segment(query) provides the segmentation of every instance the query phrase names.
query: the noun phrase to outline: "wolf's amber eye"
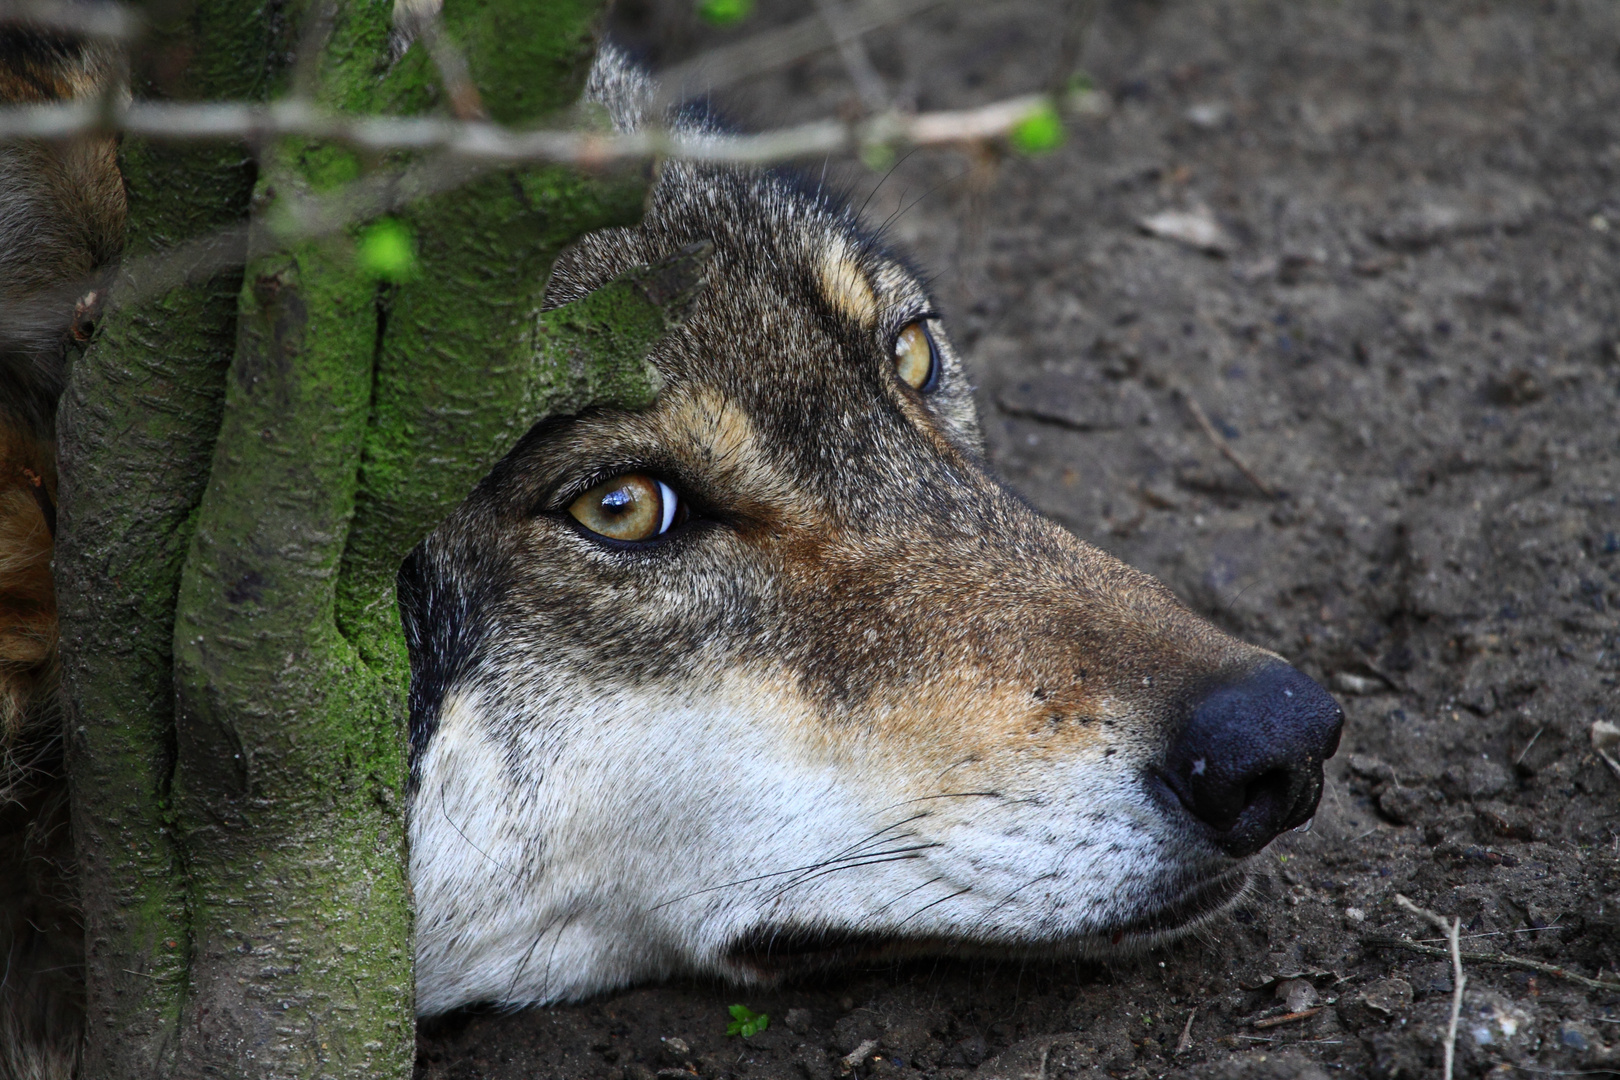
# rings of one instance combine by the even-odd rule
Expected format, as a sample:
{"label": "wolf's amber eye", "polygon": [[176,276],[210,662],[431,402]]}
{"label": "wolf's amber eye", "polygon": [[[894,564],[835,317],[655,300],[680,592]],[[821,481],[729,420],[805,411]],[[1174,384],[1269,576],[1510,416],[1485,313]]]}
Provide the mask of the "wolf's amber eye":
{"label": "wolf's amber eye", "polygon": [[931,336],[922,322],[915,322],[906,326],[896,338],[894,349],[897,374],[900,379],[917,390],[927,392],[938,382],[939,366],[935,348]]}
{"label": "wolf's amber eye", "polygon": [[649,541],[667,532],[686,518],[686,507],[675,491],[663,482],[642,474],[626,474],[608,481],[579,496],[569,507],[569,514],[588,530],[610,539],[628,542]]}

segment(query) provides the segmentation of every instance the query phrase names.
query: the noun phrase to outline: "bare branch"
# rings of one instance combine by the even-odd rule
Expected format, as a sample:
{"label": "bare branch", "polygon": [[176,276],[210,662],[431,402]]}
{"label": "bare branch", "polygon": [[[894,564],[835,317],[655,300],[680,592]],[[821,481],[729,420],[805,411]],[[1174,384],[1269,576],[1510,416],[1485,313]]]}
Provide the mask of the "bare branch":
{"label": "bare branch", "polygon": [[[660,90],[648,113],[659,116],[671,105],[761,74],[776,70],[835,45],[834,33],[818,13],[780,29],[756,35],[731,45],[717,48],[659,73]],[[949,0],[869,0],[861,5],[843,10],[847,33],[857,36],[938,6]]]}
{"label": "bare branch", "polygon": [[621,134],[560,130],[515,131],[492,123],[429,117],[352,116],[333,112],[296,98],[268,104],[140,102],[110,107],[101,102],[36,105],[0,110],[0,142],[24,138],[60,139],[109,130],[170,142],[239,141],[255,144],[286,136],[325,140],[376,154],[394,151],[439,151],[467,161],[497,164],[560,163],[592,168],[659,157],[708,162],[763,165],[799,157],[851,151],[874,144],[916,146],[969,143],[1000,137],[1050,101],[1044,95],[1026,95],[973,109],[912,115],[889,112],[860,122],[819,121],[759,134],[672,133],[660,129]]}
{"label": "bare branch", "polygon": [[860,32],[851,25],[848,15],[840,0],[816,0],[818,11],[833,36],[835,44],[848,74],[867,111],[874,113],[884,110],[889,103],[887,90],[882,79],[873,66],[860,37]]}
{"label": "bare branch", "polygon": [[[557,141],[539,146],[575,155],[517,157],[508,143],[501,154],[461,152],[461,142],[441,141],[441,151],[397,168],[382,169],[319,197],[284,191],[268,228],[281,241],[320,237],[458,187],[495,168],[517,161],[559,160],[595,166],[644,159],[665,149],[693,160],[763,164],[802,155],[852,150],[874,142],[927,146],[980,143],[1003,135],[1047,100],[1031,95],[970,110],[913,115],[887,113],[856,125],[829,121],[753,136],[670,137],[667,133],[615,136],[568,132],[533,133]],[[125,302],[134,303],[207,278],[245,261],[246,227],[222,231],[182,243],[162,253],[126,261],[121,270]],[[313,130],[287,124],[275,129],[262,125],[230,126],[225,120],[256,119],[250,106],[202,106],[165,107],[158,111],[196,118],[190,138],[264,138]],[[96,284],[87,280],[0,305],[0,326],[38,311],[72,310],[74,300]],[[470,129],[502,139],[529,138],[486,123],[431,120],[426,132],[443,134]],[[294,119],[318,113],[305,101],[278,105]],[[418,130],[416,120],[387,120],[413,136]],[[35,109],[0,110],[0,132],[9,118]],[[429,138],[405,144],[412,149],[435,149]],[[39,108],[55,116],[67,111],[59,105]],[[101,115],[74,105],[74,115]],[[370,121],[334,117],[341,124]],[[398,149],[401,144],[363,144]]]}
{"label": "bare branch", "polygon": [[434,9],[419,17],[417,31],[437,69],[446,92],[453,115],[460,120],[487,120],[489,114],[472,79],[466,58],[445,32],[438,10]]}

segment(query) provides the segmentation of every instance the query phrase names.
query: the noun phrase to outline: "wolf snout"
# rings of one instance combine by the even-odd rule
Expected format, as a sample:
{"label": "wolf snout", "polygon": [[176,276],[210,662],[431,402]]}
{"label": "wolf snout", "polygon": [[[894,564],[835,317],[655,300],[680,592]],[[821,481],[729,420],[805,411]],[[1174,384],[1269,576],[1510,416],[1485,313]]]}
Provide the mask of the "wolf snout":
{"label": "wolf snout", "polygon": [[1341,707],[1315,682],[1288,664],[1270,663],[1236,681],[1217,686],[1194,705],[1190,719],[1167,755],[1163,776],[1169,788],[1192,815],[1210,828],[1212,842],[1229,856],[1242,857],[1258,851],[1281,832],[1306,822],[1314,812],[1322,791],[1323,764],[1338,748],[1343,718]]}

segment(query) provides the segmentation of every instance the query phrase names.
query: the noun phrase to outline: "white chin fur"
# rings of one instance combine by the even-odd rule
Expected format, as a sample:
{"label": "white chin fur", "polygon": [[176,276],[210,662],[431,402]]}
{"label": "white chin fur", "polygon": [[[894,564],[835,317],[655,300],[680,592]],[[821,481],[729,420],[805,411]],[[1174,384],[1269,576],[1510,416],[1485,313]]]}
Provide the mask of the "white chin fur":
{"label": "white chin fur", "polygon": [[[887,760],[866,760],[858,750],[830,753],[805,724],[773,714],[757,689],[719,687],[700,697],[652,693],[580,694],[577,683],[558,683],[492,693],[462,690],[446,697],[437,731],[420,759],[420,784],[411,804],[411,870],[417,908],[418,1009],[426,1015],[477,1002],[517,1005],[573,1000],[616,987],[685,972],[748,979],[754,972],[726,954],[741,936],[768,926],[965,942],[992,949],[1053,943],[1086,952],[1109,943],[1112,929],[1164,903],[1195,877],[1228,867],[1166,821],[1127,768],[1099,755],[1041,769],[1041,790],[1005,791],[994,797],[920,791]],[[1138,942],[1171,935],[1131,935]]]}

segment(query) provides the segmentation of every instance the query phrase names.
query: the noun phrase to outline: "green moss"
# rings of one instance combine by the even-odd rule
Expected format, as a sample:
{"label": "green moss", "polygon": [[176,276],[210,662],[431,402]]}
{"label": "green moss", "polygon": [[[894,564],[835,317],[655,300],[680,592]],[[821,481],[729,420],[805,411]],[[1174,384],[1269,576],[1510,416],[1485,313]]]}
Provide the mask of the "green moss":
{"label": "green moss", "polygon": [[[191,522],[204,485],[234,340],[238,272],[225,272],[138,304],[124,302],[126,283],[117,283],[95,342],[75,366],[58,416],[62,471],[60,531],[56,557],[67,709],[74,734],[68,743],[82,910],[87,932],[87,1005],[94,1022],[88,1030],[83,1075],[114,1079],[164,1075],[171,1060],[187,979],[191,939],[181,853],[173,845],[167,797],[173,763],[171,637],[176,596]],[[256,178],[252,158],[239,147],[174,148],[126,137],[119,151],[129,202],[127,252],[132,256],[160,253],[192,238],[241,226]],[[189,57],[185,69],[137,74],[142,95],[186,99],[263,97],[277,50],[264,6],[225,1],[157,18],[148,55]]]}

